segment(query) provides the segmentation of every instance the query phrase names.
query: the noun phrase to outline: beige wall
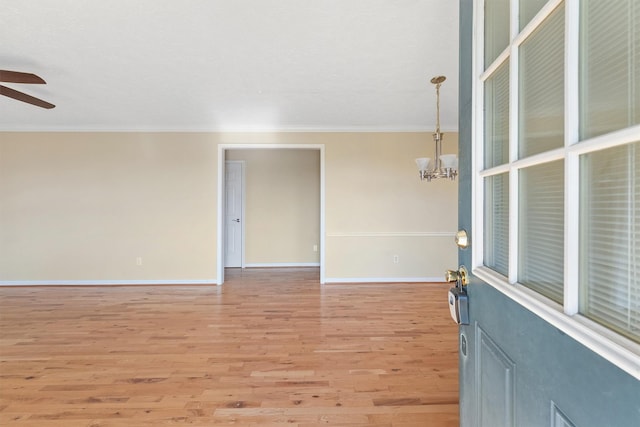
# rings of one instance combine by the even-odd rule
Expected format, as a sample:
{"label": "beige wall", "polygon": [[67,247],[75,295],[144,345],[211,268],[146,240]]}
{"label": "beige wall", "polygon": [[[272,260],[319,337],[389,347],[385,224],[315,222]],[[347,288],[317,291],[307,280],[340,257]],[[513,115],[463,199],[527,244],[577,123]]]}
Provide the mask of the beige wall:
{"label": "beige wall", "polygon": [[[190,280],[215,278],[215,245],[210,242],[216,235],[216,148],[206,134],[80,133],[6,133],[0,136],[0,280],[55,281],[109,280]],[[142,257],[142,265],[137,265],[137,257]]]}
{"label": "beige wall", "polygon": [[[326,160],[327,211],[326,216],[326,276],[329,281],[333,278],[366,279],[370,277],[381,278],[442,278],[447,265],[457,265],[457,252],[451,236],[457,230],[457,182],[446,181],[420,182],[413,158],[427,155],[432,158],[433,144],[430,134],[409,133],[341,135],[342,140],[336,141],[327,149]],[[446,134],[444,150],[447,154],[457,151],[457,134]]]}
{"label": "beige wall", "polygon": [[[457,184],[449,182],[421,183],[418,178],[413,158],[433,154],[431,134],[423,133],[0,133],[0,282],[171,282],[211,282],[216,280],[217,166],[218,144],[323,144],[325,148],[325,264],[327,281],[371,279],[384,280],[442,277],[443,270],[457,265],[457,253],[452,238],[457,222]],[[456,152],[456,134],[446,134],[444,152]],[[142,265],[137,265],[137,257],[142,257]]]}
{"label": "beige wall", "polygon": [[226,150],[226,160],[241,160],[245,162],[245,261],[247,265],[300,264],[320,264],[319,250],[314,251],[314,246],[319,247],[320,238],[320,150],[265,149],[261,150]]}

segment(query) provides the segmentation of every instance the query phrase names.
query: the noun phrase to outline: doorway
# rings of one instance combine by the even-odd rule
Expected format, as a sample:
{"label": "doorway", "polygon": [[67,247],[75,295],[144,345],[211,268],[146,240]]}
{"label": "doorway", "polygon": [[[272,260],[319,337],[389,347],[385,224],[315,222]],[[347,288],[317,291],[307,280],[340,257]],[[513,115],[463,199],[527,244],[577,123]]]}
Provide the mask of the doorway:
{"label": "doorway", "polygon": [[[224,266],[231,266],[226,259],[229,255],[226,247],[230,232],[227,228],[229,217],[226,206],[228,197],[226,196],[227,182],[229,178],[226,168],[228,156],[227,150],[314,150],[318,152],[319,156],[319,231],[317,244],[312,245],[318,252],[320,271],[320,283],[323,284],[325,280],[325,213],[325,177],[324,144],[220,144],[218,150],[218,174],[217,241],[217,284],[224,284]],[[242,257],[241,266],[249,266],[249,255],[247,255],[247,264]],[[245,224],[248,217],[242,219]],[[243,246],[242,252],[246,252]]]}

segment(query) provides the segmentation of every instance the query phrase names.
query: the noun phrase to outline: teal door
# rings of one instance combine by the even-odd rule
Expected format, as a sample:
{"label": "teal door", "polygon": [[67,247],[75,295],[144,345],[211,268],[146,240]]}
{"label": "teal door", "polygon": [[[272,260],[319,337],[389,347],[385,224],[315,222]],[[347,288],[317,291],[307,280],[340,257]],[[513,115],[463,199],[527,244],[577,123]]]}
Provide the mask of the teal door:
{"label": "teal door", "polygon": [[[460,148],[459,213],[459,228],[467,231],[471,237],[469,249],[459,250],[459,262],[472,274],[468,289],[470,323],[459,327],[460,409],[462,427],[538,426],[613,427],[640,427],[640,363],[637,326],[603,328],[620,330],[620,345],[613,343],[611,352],[606,348],[608,340],[615,342],[618,331],[610,334],[593,327],[596,344],[591,344],[583,326],[576,318],[591,313],[585,300],[588,290],[572,293],[569,286],[562,287],[562,278],[574,279],[565,271],[573,266],[565,259],[566,239],[585,231],[565,222],[560,233],[560,298],[529,287],[526,292],[510,293],[509,287],[518,288],[530,259],[519,260],[530,243],[537,240],[535,234],[524,241],[506,238],[505,272],[500,273],[500,267],[485,255],[492,246],[486,239],[500,239],[499,235],[490,233],[488,221],[477,221],[477,215],[496,214],[491,204],[499,202],[484,195],[484,203],[474,207],[471,200],[492,186],[476,184],[490,176],[493,170],[513,179],[527,175],[528,164],[511,155],[511,166],[499,166],[482,175],[478,170],[472,171],[472,164],[482,165],[475,156],[486,155],[486,151],[478,149],[482,144],[474,127],[478,124],[478,108],[492,108],[487,102],[474,105],[474,86],[483,70],[474,72],[474,48],[478,49],[474,8],[484,6],[482,1],[460,0],[460,33],[459,140]],[[634,108],[640,108],[640,81],[630,65],[631,122],[620,126],[624,129],[610,133],[621,141],[609,144],[624,150],[625,178],[640,172],[639,155],[635,153],[640,145],[640,129],[636,120],[640,115]],[[636,294],[638,287],[637,257],[630,256],[630,262],[616,264],[615,269],[621,274],[619,279],[632,294],[622,292],[608,302],[628,307],[626,314],[630,320],[638,316],[640,295]],[[592,153],[593,147],[581,150],[567,144],[566,153],[561,148],[551,150],[554,162],[565,168],[587,165],[600,151]],[[631,28],[628,39],[636,44],[630,55],[639,55],[640,6],[634,0],[606,2],[607,7],[624,4],[631,8],[620,13],[628,18],[625,24]],[[508,233],[519,233],[521,240],[527,231],[523,225],[529,218],[523,213],[506,217],[518,219],[521,227],[505,226]],[[640,235],[640,224],[636,224],[625,244],[631,254],[640,252],[636,238]],[[549,1],[559,8],[566,8],[573,14],[589,3]],[[568,257],[570,262],[581,262],[584,250],[601,251],[602,245],[571,246],[581,252],[578,257]],[[586,279],[594,261],[585,266],[580,264],[576,272],[580,287]],[[486,264],[494,265],[496,282],[506,282],[502,289],[490,280],[490,274],[479,274]],[[574,201],[569,197],[560,197],[560,209],[566,212]],[[541,293],[540,304],[534,303],[535,309],[523,302],[536,293]],[[638,210],[628,209],[622,221],[637,221]],[[523,209],[523,202],[510,200],[507,205],[511,209]],[[635,197],[639,194],[632,183],[625,187],[631,189],[625,200]],[[553,272],[555,259],[550,259],[544,272]],[[542,200],[551,200],[553,191],[547,189]],[[602,279],[593,288],[609,289]],[[482,251],[474,253],[476,242],[483,242]],[[526,192],[517,188],[509,194],[525,198],[519,191]],[[538,61],[554,53],[547,47],[545,53]],[[628,64],[640,64],[636,56],[633,61],[622,61]],[[600,321],[593,315],[598,324],[608,326],[614,324]],[[579,209],[582,227],[587,220]],[[503,3],[509,17],[509,0]],[[587,241],[585,235],[579,234],[581,243]],[[566,14],[556,19],[561,25]],[[514,259],[519,270],[514,276]],[[592,259],[606,259],[606,253]],[[536,206],[529,206],[528,213],[535,211]],[[571,168],[560,179],[573,173]],[[608,153],[608,146],[601,150],[604,155]],[[522,101],[518,104],[510,104],[526,108]],[[537,162],[545,153],[536,155]],[[547,2],[537,1],[543,8]],[[514,249],[521,252],[513,257]],[[581,178],[587,172],[581,169]],[[597,352],[591,348],[604,348]]]}

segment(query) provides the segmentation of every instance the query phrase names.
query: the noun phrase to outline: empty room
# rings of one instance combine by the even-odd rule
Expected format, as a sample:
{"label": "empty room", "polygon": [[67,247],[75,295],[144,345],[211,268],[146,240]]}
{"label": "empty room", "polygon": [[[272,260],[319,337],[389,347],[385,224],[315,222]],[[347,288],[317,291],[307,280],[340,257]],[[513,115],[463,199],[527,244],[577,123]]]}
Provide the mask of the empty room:
{"label": "empty room", "polygon": [[0,0],[0,425],[113,427],[175,425],[413,427],[637,426],[640,422],[640,51],[640,8],[635,0],[395,0],[117,0],[108,2],[64,0]]}

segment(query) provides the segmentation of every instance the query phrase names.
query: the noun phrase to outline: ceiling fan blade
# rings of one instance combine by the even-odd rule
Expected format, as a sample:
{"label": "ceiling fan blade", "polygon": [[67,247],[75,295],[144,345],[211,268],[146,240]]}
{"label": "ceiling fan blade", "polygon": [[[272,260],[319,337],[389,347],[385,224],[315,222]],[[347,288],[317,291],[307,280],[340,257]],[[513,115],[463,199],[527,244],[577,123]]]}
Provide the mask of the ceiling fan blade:
{"label": "ceiling fan blade", "polygon": [[47,109],[51,109],[55,107],[55,105],[47,102],[40,99],[15,90],[5,86],[0,85],[0,94],[17,100],[37,106]]}
{"label": "ceiling fan blade", "polygon": [[0,70],[0,81],[5,82],[17,83],[36,84],[47,84],[44,80],[35,74],[5,70]]}

